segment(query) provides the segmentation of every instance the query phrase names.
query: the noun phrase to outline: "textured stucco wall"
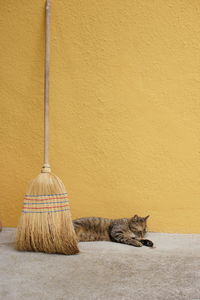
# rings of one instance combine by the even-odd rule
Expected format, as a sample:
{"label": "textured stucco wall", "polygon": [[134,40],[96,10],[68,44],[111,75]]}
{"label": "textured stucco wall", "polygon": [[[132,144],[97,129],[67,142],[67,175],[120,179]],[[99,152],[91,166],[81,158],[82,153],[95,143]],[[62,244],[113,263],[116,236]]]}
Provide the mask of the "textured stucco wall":
{"label": "textured stucco wall", "polygon": [[[151,231],[176,232],[200,232],[200,63],[200,2],[196,0],[189,1],[185,0],[144,0],[106,0],[76,1],[52,0],[51,78],[50,82],[51,108],[50,116],[51,120],[51,163],[53,171],[63,180],[69,192],[73,217],[88,216],[94,215],[115,218],[134,214],[151,215],[149,223]],[[42,163],[43,111],[43,45],[44,31],[43,0],[7,0],[0,2],[0,89],[1,93],[0,106],[0,137],[1,141],[0,158],[0,216],[5,226],[15,226],[20,214],[23,196],[27,183],[39,173]]]}

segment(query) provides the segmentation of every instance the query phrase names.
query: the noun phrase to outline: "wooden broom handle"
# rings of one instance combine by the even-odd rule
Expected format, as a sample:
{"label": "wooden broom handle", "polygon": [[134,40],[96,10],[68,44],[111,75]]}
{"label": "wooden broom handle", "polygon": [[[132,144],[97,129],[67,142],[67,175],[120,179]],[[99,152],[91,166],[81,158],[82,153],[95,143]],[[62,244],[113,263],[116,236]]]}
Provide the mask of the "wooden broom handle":
{"label": "wooden broom handle", "polygon": [[49,157],[49,74],[50,54],[50,0],[46,0],[45,27],[45,61],[44,82],[44,160],[43,171],[46,172],[50,172]]}

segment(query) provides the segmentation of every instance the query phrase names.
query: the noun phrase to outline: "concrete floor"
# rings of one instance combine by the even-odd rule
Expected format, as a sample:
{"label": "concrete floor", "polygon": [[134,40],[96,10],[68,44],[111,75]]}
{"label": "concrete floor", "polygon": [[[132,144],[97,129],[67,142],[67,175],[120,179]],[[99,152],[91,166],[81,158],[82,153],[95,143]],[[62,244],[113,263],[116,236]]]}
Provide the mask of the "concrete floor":
{"label": "concrete floor", "polygon": [[81,254],[75,256],[53,255],[38,253],[17,252],[14,248],[14,243],[15,229],[5,229],[0,234],[0,299],[5,300],[30,300],[76,300],[80,299],[85,300],[124,300],[128,299],[139,300],[145,299],[150,300],[158,299],[167,300],[179,299],[182,300],[195,300],[200,299],[200,235],[163,234],[153,233],[148,234],[148,238],[155,242],[156,249],[146,248],[148,247],[137,248],[120,244],[108,242],[98,242],[80,243]]}

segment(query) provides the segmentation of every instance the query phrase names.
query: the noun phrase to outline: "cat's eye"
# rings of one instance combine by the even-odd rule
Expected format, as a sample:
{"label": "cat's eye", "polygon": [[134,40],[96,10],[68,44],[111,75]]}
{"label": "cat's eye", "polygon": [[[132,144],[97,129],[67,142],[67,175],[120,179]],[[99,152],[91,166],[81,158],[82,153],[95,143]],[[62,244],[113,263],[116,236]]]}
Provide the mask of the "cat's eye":
{"label": "cat's eye", "polygon": [[132,231],[137,232],[138,232],[137,228],[134,228],[133,226]]}

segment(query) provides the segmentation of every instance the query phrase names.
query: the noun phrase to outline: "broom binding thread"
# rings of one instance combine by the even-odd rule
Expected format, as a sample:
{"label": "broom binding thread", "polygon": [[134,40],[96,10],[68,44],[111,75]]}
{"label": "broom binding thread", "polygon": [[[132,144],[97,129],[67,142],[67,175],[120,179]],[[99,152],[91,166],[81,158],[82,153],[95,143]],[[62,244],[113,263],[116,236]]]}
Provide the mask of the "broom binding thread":
{"label": "broom binding thread", "polygon": [[69,209],[69,201],[67,197],[67,193],[63,193],[63,197],[61,197],[60,198],[61,194],[45,195],[36,196],[32,195],[26,195],[24,198],[23,213],[42,213],[47,212],[45,213],[54,212],[58,212],[58,209],[64,211],[68,209]]}
{"label": "broom binding thread", "polygon": [[45,164],[42,166],[41,173],[50,173],[51,172],[51,168],[49,164]]}

